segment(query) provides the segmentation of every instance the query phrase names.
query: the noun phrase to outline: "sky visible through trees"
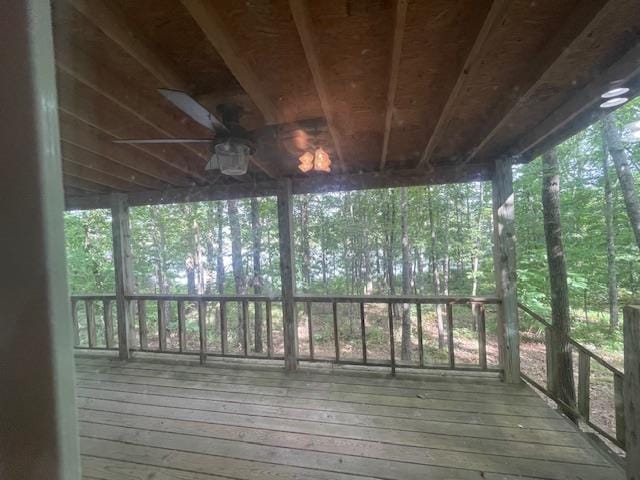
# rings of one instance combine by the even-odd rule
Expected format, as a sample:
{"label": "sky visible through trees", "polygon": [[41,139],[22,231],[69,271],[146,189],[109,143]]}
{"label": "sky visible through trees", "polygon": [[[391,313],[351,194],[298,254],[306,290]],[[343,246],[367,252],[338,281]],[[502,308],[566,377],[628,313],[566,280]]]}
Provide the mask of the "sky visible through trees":
{"label": "sky visible through trees", "polygon": [[[494,292],[490,182],[296,196],[294,201],[297,292],[325,294],[489,294]],[[253,293],[256,287],[264,294],[280,295],[276,198],[259,199],[140,207],[131,208],[132,251],[134,256],[135,286],[137,293]],[[640,253],[633,236],[615,168],[608,160],[608,186],[604,174],[606,149],[601,121],[557,147],[560,176],[560,203],[572,320],[609,323],[609,266],[605,189],[609,188],[612,235],[619,305],[638,297],[640,286]],[[544,312],[549,309],[549,286],[542,212],[542,163],[540,158],[514,168],[519,301]],[[114,288],[109,211],[67,212],[65,219],[70,288],[73,293],[112,293]],[[636,189],[640,189],[640,144],[628,144],[624,147],[628,154]],[[640,101],[633,101],[615,114],[618,127],[640,118]],[[259,227],[260,235],[252,234]]]}

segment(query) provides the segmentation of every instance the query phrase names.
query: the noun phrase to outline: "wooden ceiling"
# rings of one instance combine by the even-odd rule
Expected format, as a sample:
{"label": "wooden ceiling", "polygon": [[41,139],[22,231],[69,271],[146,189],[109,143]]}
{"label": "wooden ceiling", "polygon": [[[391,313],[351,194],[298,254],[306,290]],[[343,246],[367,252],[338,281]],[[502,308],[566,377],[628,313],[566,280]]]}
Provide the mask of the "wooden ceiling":
{"label": "wooden ceiling", "polygon": [[[300,190],[342,188],[359,182],[378,185],[419,182],[447,182],[491,177],[491,164],[498,156],[515,155],[524,162],[597,119],[602,113],[599,96],[615,81],[632,89],[629,95],[636,96],[640,85],[640,9],[636,0],[272,0],[54,0],[53,5],[61,135],[65,190],[69,200],[115,191],[128,192],[135,198],[154,198],[153,192],[178,191],[182,188],[247,192],[250,184],[264,184],[281,177],[302,177]],[[210,132],[183,114],[157,92],[158,87],[187,91],[214,113],[221,102],[243,107],[242,125],[255,133],[258,147],[247,176],[228,177],[204,170],[210,147],[203,144],[121,145],[112,140],[126,138],[211,138]],[[301,174],[291,137],[303,132],[330,152],[334,168],[330,175]]]}

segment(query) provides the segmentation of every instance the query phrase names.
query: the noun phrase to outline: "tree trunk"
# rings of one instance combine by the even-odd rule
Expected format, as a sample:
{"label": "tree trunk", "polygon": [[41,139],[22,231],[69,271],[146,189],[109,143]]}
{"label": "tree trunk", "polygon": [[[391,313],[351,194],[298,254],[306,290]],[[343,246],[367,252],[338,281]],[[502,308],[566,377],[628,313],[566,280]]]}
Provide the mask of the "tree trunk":
{"label": "tree trunk", "polygon": [[[431,189],[430,185],[427,189],[427,200],[429,224],[431,243],[430,261],[431,273],[433,282],[434,294],[439,296],[440,292],[440,282],[437,261],[436,250],[437,240],[434,220]],[[444,348],[444,325],[441,304],[436,304],[436,312],[438,336],[438,347],[441,352]]]}
{"label": "tree trunk", "polygon": [[[476,235],[473,249],[472,262],[472,290],[471,292],[472,296],[476,296],[478,288],[478,275],[479,259],[482,235],[482,216],[484,205],[484,184],[480,181],[479,188],[478,213],[476,219]],[[479,310],[480,306],[477,304],[472,304],[473,319],[472,324],[474,330],[477,330],[477,319],[479,316]]]}
{"label": "tree trunk", "polygon": [[[400,189],[400,197],[402,240],[402,285],[403,295],[407,295],[411,294],[411,268],[408,223],[407,189],[404,187]],[[404,303],[402,313],[402,330],[401,353],[401,359],[408,361],[411,359],[411,327],[410,304]]]}
{"label": "tree trunk", "polygon": [[571,347],[567,340],[570,330],[570,316],[566,264],[562,236],[559,199],[560,184],[557,154],[553,149],[543,155],[543,182],[542,197],[544,224],[551,295],[552,319],[552,367],[554,371],[555,385],[550,385],[550,390],[557,395],[560,400],[571,407],[575,407],[575,392],[572,361]]}
{"label": "tree trunk", "polygon": [[217,290],[220,295],[224,294],[225,282],[224,260],[223,235],[223,203],[218,201],[216,217],[217,227],[217,240],[216,263],[216,284]]}
{"label": "tree trunk", "polygon": [[608,153],[606,149],[606,139],[603,132],[603,144],[605,145],[602,162],[603,170],[604,192],[604,212],[607,242],[608,288],[608,296],[610,316],[610,326],[612,330],[617,329],[619,324],[618,315],[618,291],[615,247],[615,235],[613,227],[613,208],[611,182],[609,174],[609,168]]}
{"label": "tree trunk", "polygon": [[[246,289],[245,277],[242,260],[242,250],[241,235],[238,212],[237,200],[227,200],[227,206],[229,219],[232,253],[232,265],[234,280],[236,294],[246,294]],[[244,337],[244,326],[243,326],[241,309],[239,307],[238,312],[238,341],[242,341]]]}
{"label": "tree trunk", "polygon": [[[259,205],[259,200],[255,197],[251,199],[251,214],[252,236],[253,262],[253,290],[256,295],[260,295],[262,291],[261,260],[261,229]],[[255,352],[263,352],[263,347],[262,332],[263,326],[261,305],[257,301],[254,305],[255,314],[254,319],[254,348]]]}
{"label": "tree trunk", "polygon": [[605,117],[603,121],[607,145],[617,172],[620,186],[622,191],[627,212],[638,248],[640,249],[640,203],[635,187],[633,175],[630,170],[628,157],[622,145],[619,131],[615,123],[615,118],[612,114]]}
{"label": "tree trunk", "polygon": [[309,292],[311,284],[311,277],[310,268],[311,258],[309,236],[309,230],[308,226],[309,220],[309,195],[303,195],[299,197],[300,211],[300,243],[302,252],[301,265],[302,288],[305,293]]}

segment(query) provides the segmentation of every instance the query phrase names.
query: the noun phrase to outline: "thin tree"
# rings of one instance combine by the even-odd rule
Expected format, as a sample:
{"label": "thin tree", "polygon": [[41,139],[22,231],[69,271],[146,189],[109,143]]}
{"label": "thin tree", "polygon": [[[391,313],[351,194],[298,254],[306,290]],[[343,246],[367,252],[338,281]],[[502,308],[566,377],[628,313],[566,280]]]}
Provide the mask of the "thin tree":
{"label": "thin tree", "polygon": [[[408,210],[407,191],[406,187],[401,187],[400,192],[401,226],[402,230],[402,289],[403,295],[409,295],[411,292],[411,271],[410,250],[408,224]],[[411,340],[411,329],[410,306],[408,303],[404,303],[402,313],[402,330],[401,353],[401,360],[411,360],[411,350],[410,346]]]}
{"label": "thin tree", "polygon": [[[437,239],[434,219],[434,215],[432,201],[432,194],[431,187],[427,186],[427,201],[429,225],[431,244],[431,251],[429,256],[434,292],[435,296],[441,294],[440,282],[436,252]],[[438,336],[438,347],[441,352],[444,348],[444,325],[441,304],[436,304],[436,312]]]}
{"label": "thin tree", "polygon": [[613,210],[611,182],[609,172],[609,166],[608,153],[606,147],[606,140],[603,129],[603,155],[602,159],[604,194],[604,211],[607,246],[607,268],[608,299],[610,315],[610,327],[613,330],[618,328],[618,294],[617,273],[615,247],[615,235],[613,225]]}
{"label": "thin tree", "polygon": [[[228,213],[230,230],[232,253],[232,267],[236,294],[246,294],[246,288],[245,277],[242,260],[242,252],[241,233],[239,219],[237,200],[227,200],[227,209]],[[242,314],[239,308],[238,323],[238,340],[244,339],[244,327],[242,319]]]}
{"label": "thin tree", "polygon": [[570,318],[567,275],[565,255],[562,236],[559,199],[560,181],[557,154],[556,150],[552,149],[543,155],[543,166],[542,197],[544,225],[551,296],[552,322],[552,364],[554,384],[547,387],[563,402],[571,408],[575,407],[575,390],[573,372],[571,347],[568,341],[568,336],[570,332]]}
{"label": "thin tree", "polygon": [[222,202],[218,202],[216,215],[217,235],[216,265],[216,286],[219,295],[223,295],[225,287],[224,251],[223,238],[223,209],[224,207]]}
{"label": "thin tree", "polygon": [[[254,293],[259,296],[262,292],[261,259],[262,248],[261,241],[260,205],[258,199],[254,197],[251,200],[251,215],[252,237],[253,271],[253,279],[252,281]],[[262,309],[257,301],[254,305],[254,348],[255,352],[263,352],[262,329]]]}
{"label": "thin tree", "polygon": [[616,169],[627,212],[638,248],[640,249],[640,202],[635,188],[633,176],[630,169],[628,156],[623,147],[620,133],[616,125],[614,115],[610,114],[604,118],[603,122],[607,145]]}

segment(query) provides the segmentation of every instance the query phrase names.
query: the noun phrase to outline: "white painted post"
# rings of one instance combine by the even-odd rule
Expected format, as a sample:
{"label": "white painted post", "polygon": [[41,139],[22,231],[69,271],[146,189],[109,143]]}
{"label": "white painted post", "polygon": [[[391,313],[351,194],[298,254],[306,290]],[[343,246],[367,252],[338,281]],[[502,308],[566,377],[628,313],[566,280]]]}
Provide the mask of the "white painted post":
{"label": "white painted post", "polygon": [[496,160],[493,181],[493,213],[494,235],[494,264],[497,293],[501,300],[498,310],[498,339],[500,350],[500,361],[505,383],[520,383],[519,337],[517,292],[514,196],[512,178],[512,161],[509,157]]}
{"label": "white painted post", "polygon": [[80,478],[80,468],[74,385],[73,333],[66,273],[63,222],[64,205],[57,111],[50,3],[42,0],[3,1],[0,17],[0,146],[2,152],[0,183],[0,263],[2,270],[0,277],[1,330],[0,349],[0,479],[76,480]]}

